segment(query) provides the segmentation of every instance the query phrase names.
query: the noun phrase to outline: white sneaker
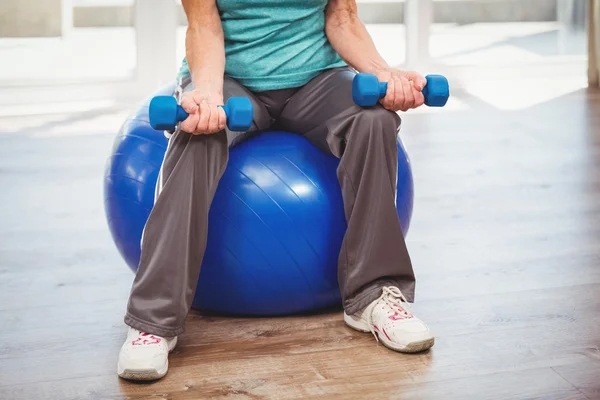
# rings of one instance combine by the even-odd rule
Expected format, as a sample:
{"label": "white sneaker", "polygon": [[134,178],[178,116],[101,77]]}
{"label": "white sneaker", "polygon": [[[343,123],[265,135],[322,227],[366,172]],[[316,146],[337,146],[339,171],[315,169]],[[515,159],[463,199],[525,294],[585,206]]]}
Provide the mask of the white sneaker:
{"label": "white sneaker", "polygon": [[119,376],[125,379],[136,380],[154,380],[162,378],[167,374],[168,368],[168,355],[175,347],[177,343],[177,337],[171,338],[164,338],[159,336],[141,332],[130,327],[128,333],[127,338],[120,351],[117,369]]}
{"label": "white sneaker", "polygon": [[344,320],[347,325],[356,330],[363,332],[370,332],[388,348],[399,352],[412,353],[426,350],[434,345],[434,336],[426,325],[409,311],[408,303],[398,287],[383,287],[381,297],[371,303],[363,310],[351,315],[344,313]]}

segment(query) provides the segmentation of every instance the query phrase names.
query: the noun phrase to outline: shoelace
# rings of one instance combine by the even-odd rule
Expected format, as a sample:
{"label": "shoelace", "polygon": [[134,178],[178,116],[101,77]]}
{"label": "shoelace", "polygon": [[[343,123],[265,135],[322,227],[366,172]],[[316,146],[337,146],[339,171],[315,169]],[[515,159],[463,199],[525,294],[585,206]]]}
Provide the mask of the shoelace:
{"label": "shoelace", "polygon": [[[376,306],[381,300],[397,315],[401,316],[405,318],[409,318],[413,317],[412,313],[409,311],[408,302],[402,293],[399,288],[391,286],[389,287],[383,287],[382,294],[378,300]],[[378,342],[378,336],[375,331],[374,325],[372,319],[372,310],[369,316],[369,326],[371,332],[375,337]]]}
{"label": "shoelace", "polygon": [[137,335],[135,337],[132,341],[133,346],[137,346],[154,345],[159,344],[162,340],[162,338],[154,335],[137,331]]}

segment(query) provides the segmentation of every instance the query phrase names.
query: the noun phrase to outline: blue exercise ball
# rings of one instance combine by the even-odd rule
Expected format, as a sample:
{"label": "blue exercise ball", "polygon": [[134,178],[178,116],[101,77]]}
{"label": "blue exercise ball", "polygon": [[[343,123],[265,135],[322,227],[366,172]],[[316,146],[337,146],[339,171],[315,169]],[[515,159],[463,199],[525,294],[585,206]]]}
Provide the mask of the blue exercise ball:
{"label": "blue exercise ball", "polygon": [[[337,261],[346,226],[341,193],[336,173],[339,160],[317,148],[300,135],[283,132],[265,132],[256,135],[231,149],[228,166],[219,184],[209,215],[209,236],[193,307],[219,313],[253,315],[282,315],[319,309],[341,303],[337,277]],[[154,203],[155,187],[159,171],[167,146],[167,140],[162,132],[149,127],[147,101],[122,125],[105,168],[104,187],[104,202],[107,220],[116,246],[128,265],[135,271],[140,259],[140,243],[143,229]],[[413,204],[413,181],[409,160],[400,140],[398,140],[399,159],[398,171],[397,211],[405,236],[409,226]],[[154,95],[172,94],[173,86],[164,88]]]}

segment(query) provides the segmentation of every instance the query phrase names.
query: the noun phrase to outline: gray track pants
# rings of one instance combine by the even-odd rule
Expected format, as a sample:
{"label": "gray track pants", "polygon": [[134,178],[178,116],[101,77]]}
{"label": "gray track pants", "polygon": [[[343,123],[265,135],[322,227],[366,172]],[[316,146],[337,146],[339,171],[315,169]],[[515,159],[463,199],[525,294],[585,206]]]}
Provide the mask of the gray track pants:
{"label": "gray track pants", "polygon": [[[321,149],[341,159],[337,173],[341,187],[348,227],[339,257],[338,276],[344,307],[347,313],[353,313],[363,308],[380,295],[382,286],[394,285],[400,288],[409,301],[413,299],[415,278],[395,208],[395,194],[397,167],[396,137],[400,124],[398,115],[379,106],[364,109],[352,104],[351,83],[355,72],[349,68],[337,68],[323,73],[301,88],[252,93],[232,79],[226,79],[224,85],[225,99],[234,96],[249,96],[254,106],[254,121],[249,133],[220,132],[212,135],[193,135],[177,130],[170,139],[158,183],[159,194],[144,230],[141,260],[131,291],[125,323],[135,329],[165,337],[175,336],[183,332],[185,319],[193,300],[207,239],[208,212],[214,193],[228,162],[228,147],[240,142],[254,132],[275,127],[303,135]],[[184,90],[192,90],[189,83]]]}

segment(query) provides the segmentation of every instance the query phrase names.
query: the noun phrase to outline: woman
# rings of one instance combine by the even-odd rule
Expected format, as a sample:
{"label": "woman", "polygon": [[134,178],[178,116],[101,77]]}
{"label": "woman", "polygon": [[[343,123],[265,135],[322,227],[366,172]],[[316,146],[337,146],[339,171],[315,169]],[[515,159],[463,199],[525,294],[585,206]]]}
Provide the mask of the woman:
{"label": "woman", "polygon": [[[425,324],[410,313],[406,302],[413,299],[415,279],[395,208],[397,161],[396,135],[401,122],[396,112],[421,106],[425,100],[421,92],[427,81],[419,74],[390,68],[378,53],[365,27],[358,19],[355,0],[217,0],[182,0],[189,24],[186,41],[186,57],[180,73],[179,100],[189,116],[170,137],[157,188],[159,194],[144,231],[140,264],[131,292],[125,322],[131,328],[119,355],[118,374],[123,378],[144,380],[159,379],[167,373],[169,352],[174,348],[192,302],[206,243],[208,210],[220,178],[228,162],[228,148],[245,139],[253,132],[274,126],[303,135],[317,146],[341,159],[338,171],[348,226],[339,259],[339,281],[347,325],[356,330],[370,332],[388,348],[402,352],[420,352],[434,345],[434,338]],[[388,81],[387,93],[379,105],[364,110],[352,103],[351,84],[355,70],[376,74],[380,81]],[[254,120],[249,132],[235,133],[226,130],[226,115],[221,106],[230,96],[248,96],[254,105]]]}

